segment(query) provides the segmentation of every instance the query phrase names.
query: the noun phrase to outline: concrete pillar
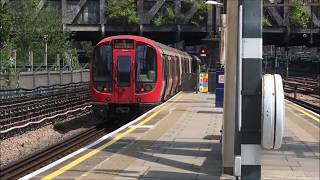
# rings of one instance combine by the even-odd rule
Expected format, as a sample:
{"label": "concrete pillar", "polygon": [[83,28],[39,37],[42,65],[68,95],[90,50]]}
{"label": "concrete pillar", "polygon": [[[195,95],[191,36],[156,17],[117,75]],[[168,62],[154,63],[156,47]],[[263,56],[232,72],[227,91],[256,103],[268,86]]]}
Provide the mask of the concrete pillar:
{"label": "concrete pillar", "polygon": [[223,152],[223,163],[224,173],[229,174],[233,174],[234,150],[234,133],[235,129],[236,107],[236,90],[237,78],[236,74],[238,47],[237,40],[238,42],[238,1],[228,1],[227,12],[227,27],[228,25],[227,32],[226,50],[225,73],[224,96],[224,111],[223,134],[222,150]]}

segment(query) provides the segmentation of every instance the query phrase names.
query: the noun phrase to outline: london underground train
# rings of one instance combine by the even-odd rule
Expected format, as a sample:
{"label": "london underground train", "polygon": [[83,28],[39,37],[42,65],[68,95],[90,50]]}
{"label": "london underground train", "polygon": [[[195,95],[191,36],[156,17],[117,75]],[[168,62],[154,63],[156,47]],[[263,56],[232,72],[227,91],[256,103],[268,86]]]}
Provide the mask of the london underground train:
{"label": "london underground train", "polygon": [[108,114],[113,114],[119,112],[125,113],[137,108],[142,108],[145,106],[153,106],[165,101],[181,90],[183,78],[186,73],[191,73],[192,69],[192,57],[187,53],[173,48],[143,37],[130,35],[121,35],[106,38],[100,41],[95,47],[92,60],[90,66],[90,78],[89,85],[94,114],[101,118],[106,118]]}

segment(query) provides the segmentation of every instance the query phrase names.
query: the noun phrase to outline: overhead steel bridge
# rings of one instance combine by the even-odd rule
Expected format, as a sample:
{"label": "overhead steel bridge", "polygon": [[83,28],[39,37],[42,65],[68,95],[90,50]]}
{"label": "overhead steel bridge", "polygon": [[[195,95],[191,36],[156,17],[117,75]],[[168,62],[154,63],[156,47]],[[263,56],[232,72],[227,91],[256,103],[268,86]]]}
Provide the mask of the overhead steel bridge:
{"label": "overhead steel bridge", "polygon": [[[160,40],[165,43],[175,43],[182,40],[189,44],[198,44],[201,39],[209,39],[213,40],[219,36],[219,29],[221,22],[221,16],[224,7],[208,5],[206,15],[202,21],[195,26],[191,21],[199,10],[199,6],[195,5],[185,8],[183,0],[136,0],[136,7],[138,19],[137,24],[129,25],[117,25],[112,23],[106,13],[106,0],[41,0],[38,6],[38,11],[44,8],[53,7],[57,9],[61,12],[64,28],[68,29],[75,33],[75,39],[93,41],[101,37],[119,34],[130,34],[143,35],[158,41]],[[291,0],[264,0],[264,17],[268,20],[269,24],[264,26],[263,30],[264,40],[264,44],[273,44],[282,46],[295,45],[306,45],[315,46],[320,45],[320,40],[319,36],[320,30],[320,0],[302,0],[306,13],[309,17],[309,23],[304,27],[297,26],[290,23],[290,11],[292,7],[302,6]],[[175,23],[166,25],[156,26],[153,22],[155,18],[162,8],[170,6],[173,9],[175,17]],[[2,4],[9,0],[1,0]]]}

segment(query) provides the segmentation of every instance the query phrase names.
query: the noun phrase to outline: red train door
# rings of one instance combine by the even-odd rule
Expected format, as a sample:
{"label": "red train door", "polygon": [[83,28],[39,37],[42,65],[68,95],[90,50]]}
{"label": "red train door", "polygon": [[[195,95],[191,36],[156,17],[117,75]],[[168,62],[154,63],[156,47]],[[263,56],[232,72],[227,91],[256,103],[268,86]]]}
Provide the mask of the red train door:
{"label": "red train door", "polygon": [[125,104],[130,103],[132,102],[134,93],[133,72],[133,66],[134,52],[130,51],[125,51],[122,50],[118,51],[114,51],[114,59],[115,69],[114,73],[115,79],[115,88],[114,86],[115,92],[115,98],[117,101],[117,103],[121,103]]}

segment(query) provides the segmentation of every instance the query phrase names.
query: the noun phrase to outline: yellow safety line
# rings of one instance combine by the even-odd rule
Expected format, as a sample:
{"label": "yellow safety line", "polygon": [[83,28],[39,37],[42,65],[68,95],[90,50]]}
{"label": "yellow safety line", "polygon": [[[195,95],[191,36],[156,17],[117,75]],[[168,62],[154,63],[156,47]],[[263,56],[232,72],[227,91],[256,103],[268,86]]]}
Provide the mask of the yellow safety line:
{"label": "yellow safety line", "polygon": [[289,108],[290,106],[291,108],[296,110],[300,112],[314,120],[318,122],[320,122],[320,118],[314,115],[312,115],[312,114],[307,112],[303,110],[302,109],[290,104],[288,104]]}
{"label": "yellow safety line", "polygon": [[112,140],[105,144],[91,151],[77,159],[71,162],[59,169],[40,179],[45,180],[47,180],[52,179],[56,177],[75,166],[79,164],[85,160],[93,156],[104,149],[110,146],[133,131],[139,126],[143,125],[151,120],[156,116],[162,111],[166,108],[170,106],[172,104],[167,104],[158,110],[139,123],[138,123],[136,127],[131,128],[113,138]]}

